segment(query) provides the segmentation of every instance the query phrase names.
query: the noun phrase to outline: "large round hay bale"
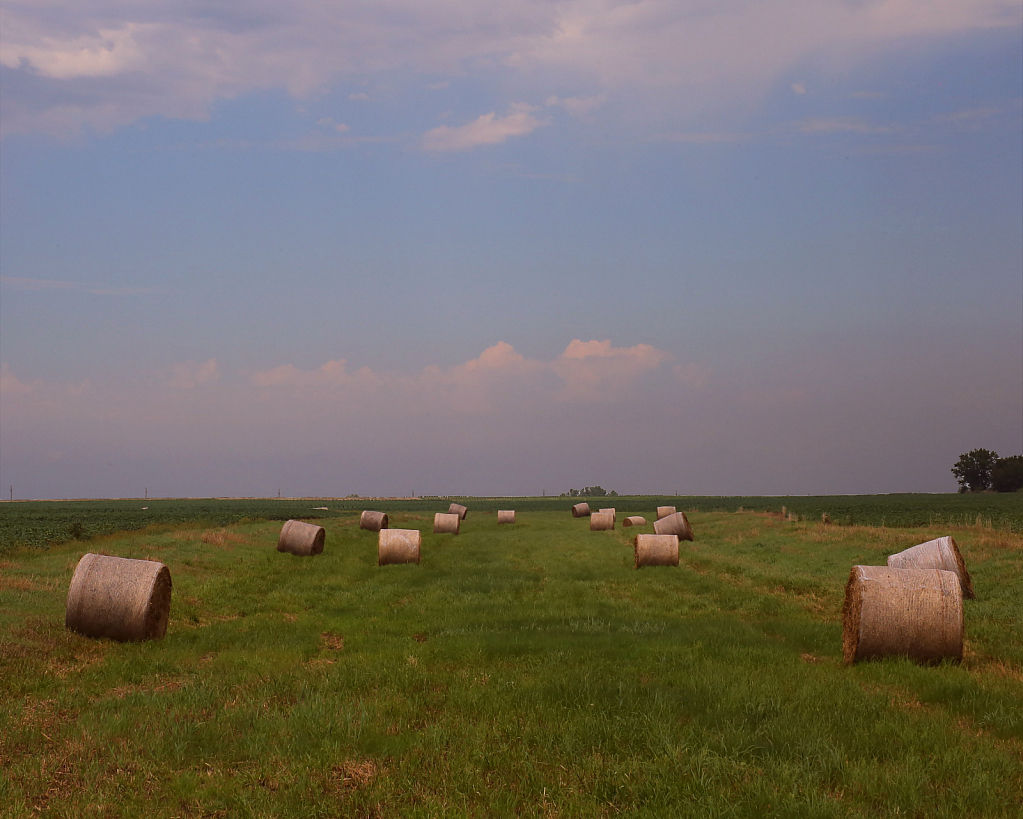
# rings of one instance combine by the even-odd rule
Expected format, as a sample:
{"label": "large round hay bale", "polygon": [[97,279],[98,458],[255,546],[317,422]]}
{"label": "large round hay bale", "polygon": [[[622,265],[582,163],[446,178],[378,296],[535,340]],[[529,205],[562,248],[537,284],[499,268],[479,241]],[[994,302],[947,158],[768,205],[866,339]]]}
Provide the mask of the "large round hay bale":
{"label": "large round hay bale", "polygon": [[515,510],[498,510],[497,515],[497,520],[498,524],[515,524]]}
{"label": "large round hay bale", "polygon": [[615,522],[613,514],[609,512],[595,512],[590,517],[590,530],[594,531],[613,530]]}
{"label": "large round hay bale", "polygon": [[904,569],[870,566],[853,566],[847,583],[843,608],[843,652],[846,663],[889,657],[907,657],[922,663],[934,663],[944,659],[961,660],[963,651],[963,608],[960,581],[956,573],[934,569]]}
{"label": "large round hay bale", "polygon": [[647,521],[643,516],[628,516],[623,521],[623,527],[636,526],[645,525]]}
{"label": "large round hay bale", "polygon": [[393,564],[420,564],[421,534],[419,530],[399,529],[380,529],[378,539],[378,566]]}
{"label": "large round hay bale", "polygon": [[78,562],[68,591],[65,622],[68,629],[88,637],[98,638],[105,637],[120,641],[142,641],[162,638],[167,630],[172,587],[169,569],[158,561],[131,559],[86,553]]}
{"label": "large round hay bale", "polygon": [[372,531],[379,531],[382,529],[387,529],[389,522],[387,514],[380,512],[366,510],[362,512],[360,519],[360,529]]}
{"label": "large round hay bale", "polygon": [[679,566],[679,539],[677,535],[671,534],[662,535],[656,534],[641,534],[636,536],[634,545],[635,565],[636,569],[646,566]]}
{"label": "large round hay bale", "polygon": [[459,534],[460,522],[461,519],[458,514],[452,513],[436,513],[434,520],[433,533],[442,533]]}
{"label": "large round hay bale", "polygon": [[892,568],[940,569],[953,572],[959,577],[964,598],[974,599],[975,595],[971,579],[957,545],[952,536],[946,536],[911,547],[887,558],[887,565]]}
{"label": "large round hay bale", "polygon": [[657,534],[672,534],[677,535],[680,540],[694,541],[694,536],[693,531],[685,514],[681,512],[676,512],[657,520],[654,524],[654,532]]}
{"label": "large round hay bale", "polygon": [[617,520],[616,513],[616,508],[601,508],[598,513],[610,513],[615,521]]}
{"label": "large round hay bale", "polygon": [[591,511],[588,504],[584,502],[573,505],[572,510],[573,517],[577,518],[582,517],[587,517],[591,515]]}
{"label": "large round hay bale", "polygon": [[465,520],[467,513],[467,507],[453,502],[449,507],[448,514],[457,514],[460,520]]}
{"label": "large round hay bale", "polygon": [[323,527],[296,520],[287,520],[283,526],[280,533],[277,547],[278,551],[301,556],[312,556],[322,553],[325,540],[325,531]]}
{"label": "large round hay bale", "polygon": [[656,519],[659,520],[660,519],[676,513],[676,507],[672,506],[659,506],[656,510]]}

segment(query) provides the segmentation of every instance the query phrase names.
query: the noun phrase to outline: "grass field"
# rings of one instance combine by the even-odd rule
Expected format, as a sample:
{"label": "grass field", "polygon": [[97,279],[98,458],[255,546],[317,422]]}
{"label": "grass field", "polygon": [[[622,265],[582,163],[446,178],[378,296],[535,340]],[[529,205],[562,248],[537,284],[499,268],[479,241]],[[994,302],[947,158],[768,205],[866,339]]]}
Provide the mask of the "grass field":
{"label": "grass field", "polygon": [[[423,529],[422,565],[376,567],[376,535],[358,530],[358,512],[334,508],[318,512],[328,532],[324,554],[304,559],[274,551],[281,522],[246,518],[224,525],[158,522],[145,529],[37,548],[10,545],[0,561],[0,816],[359,817],[518,816],[555,817],[1017,817],[1023,788],[1023,641],[1020,626],[1023,535],[987,525],[932,528],[829,526],[748,511],[695,511],[689,515],[698,540],[683,545],[680,567],[634,570],[630,530],[590,533],[586,520],[517,503],[517,524],[499,527],[486,502],[475,501],[458,537],[431,534],[432,512],[447,505],[413,500],[407,511],[391,508],[391,527]],[[954,534],[973,577],[978,599],[966,602],[966,655],[962,664],[920,667],[902,660],[843,666],[840,615],[845,580],[852,564],[883,565],[887,554],[943,534]],[[170,567],[174,584],[170,628],[162,641],[134,645],[88,640],[63,629],[64,603],[73,567],[85,551],[161,560]],[[614,499],[620,511],[651,513],[656,500]]]}

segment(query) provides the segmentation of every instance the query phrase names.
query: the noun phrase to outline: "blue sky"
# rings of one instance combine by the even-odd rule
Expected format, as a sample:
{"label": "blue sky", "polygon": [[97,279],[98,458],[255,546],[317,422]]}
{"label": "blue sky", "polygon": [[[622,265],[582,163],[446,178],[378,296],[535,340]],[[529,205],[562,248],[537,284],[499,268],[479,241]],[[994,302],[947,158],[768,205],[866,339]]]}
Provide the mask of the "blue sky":
{"label": "blue sky", "polygon": [[22,498],[158,495],[531,494],[597,483],[624,493],[762,494],[955,490],[950,468],[960,453],[982,446],[1006,455],[1023,452],[1023,17],[1016,0],[933,0],[666,2],[475,2],[101,2],[69,8],[46,0],[9,0],[2,6],[0,204],[0,485]]}

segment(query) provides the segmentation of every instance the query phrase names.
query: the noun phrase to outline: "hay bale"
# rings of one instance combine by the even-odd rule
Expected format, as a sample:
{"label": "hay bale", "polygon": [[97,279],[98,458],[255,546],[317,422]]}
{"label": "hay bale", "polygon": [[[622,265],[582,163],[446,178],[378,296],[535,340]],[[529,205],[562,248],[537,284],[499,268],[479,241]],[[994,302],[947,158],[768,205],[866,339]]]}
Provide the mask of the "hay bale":
{"label": "hay bale", "polygon": [[433,533],[448,533],[456,535],[459,534],[460,524],[461,517],[455,513],[436,513],[434,520]]}
{"label": "hay bale", "polygon": [[86,553],[78,562],[70,584],[66,605],[65,626],[70,630],[88,637],[97,638],[105,637],[120,641],[142,641],[164,638],[168,624],[172,585],[169,568],[158,561],[131,559]]}
{"label": "hay bale", "polygon": [[676,507],[672,506],[659,506],[656,510],[656,519],[659,520],[660,519],[676,513]]}
{"label": "hay bale", "polygon": [[360,520],[360,529],[378,532],[382,529],[387,529],[389,522],[387,514],[375,511],[364,510],[361,515]]}
{"label": "hay bale", "polygon": [[497,515],[497,520],[498,524],[515,524],[515,510],[498,510]]}
{"label": "hay bale", "polygon": [[597,512],[590,515],[590,531],[596,531],[613,530],[615,522],[613,514],[609,512]]}
{"label": "hay bale", "polygon": [[283,526],[280,533],[277,550],[301,556],[313,556],[322,553],[325,540],[325,531],[323,527],[296,520],[288,520]]}
{"label": "hay bale", "polygon": [[460,520],[465,520],[467,513],[467,507],[453,502],[449,507],[448,513],[458,515]]}
{"label": "hay bale", "polygon": [[636,569],[646,566],[679,566],[679,537],[674,534],[641,534],[636,536],[634,545],[635,565]]}
{"label": "hay bale", "polygon": [[616,508],[601,508],[598,513],[610,513],[616,522]]}
{"label": "hay bale", "polygon": [[575,504],[572,508],[572,513],[574,518],[587,517],[591,515],[591,510],[586,502]]}
{"label": "hay bale", "polygon": [[665,517],[658,519],[654,524],[654,529],[655,533],[660,535],[669,534],[677,535],[680,540],[694,541],[694,536],[693,531],[685,514],[681,512],[676,512]]}
{"label": "hay bale", "polygon": [[632,526],[636,526],[645,525],[647,522],[645,518],[641,516],[627,516],[623,521],[623,527]]}
{"label": "hay bale", "polygon": [[971,579],[957,545],[951,536],[946,536],[911,547],[887,558],[887,565],[892,568],[940,569],[953,572],[959,577],[963,596],[967,599],[974,599],[975,595]]}
{"label": "hay bale", "polygon": [[393,564],[420,564],[421,534],[419,530],[399,529],[380,529],[378,539],[378,566]]}
{"label": "hay bale", "polygon": [[847,583],[843,608],[843,652],[846,663],[889,657],[907,657],[921,663],[935,663],[944,659],[961,660],[963,651],[963,611],[960,581],[956,573],[934,569],[904,569],[870,566],[853,566]]}

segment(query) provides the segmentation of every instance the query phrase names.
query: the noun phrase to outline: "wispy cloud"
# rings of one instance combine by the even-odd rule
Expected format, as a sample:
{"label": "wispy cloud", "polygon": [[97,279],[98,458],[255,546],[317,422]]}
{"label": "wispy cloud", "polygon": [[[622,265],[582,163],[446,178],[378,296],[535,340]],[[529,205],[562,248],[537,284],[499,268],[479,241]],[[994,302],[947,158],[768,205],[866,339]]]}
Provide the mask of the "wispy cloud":
{"label": "wispy cloud", "polygon": [[814,134],[854,133],[861,134],[892,134],[896,129],[890,126],[872,125],[859,117],[851,116],[843,116],[841,117],[819,118],[808,118],[795,123],[795,128],[800,132]]}
{"label": "wispy cloud", "polygon": [[99,295],[121,296],[140,295],[158,295],[166,292],[163,288],[153,287],[119,287],[97,286],[79,282],[56,280],[0,276],[0,284],[17,290],[30,291],[76,291]]}
{"label": "wispy cloud", "polygon": [[461,126],[439,126],[425,133],[420,142],[424,151],[431,152],[465,151],[484,145],[500,144],[510,138],[529,135],[538,128],[548,125],[549,121],[539,119],[533,115],[539,109],[525,104],[515,104],[509,114],[502,117],[493,112],[481,116],[471,122]]}

